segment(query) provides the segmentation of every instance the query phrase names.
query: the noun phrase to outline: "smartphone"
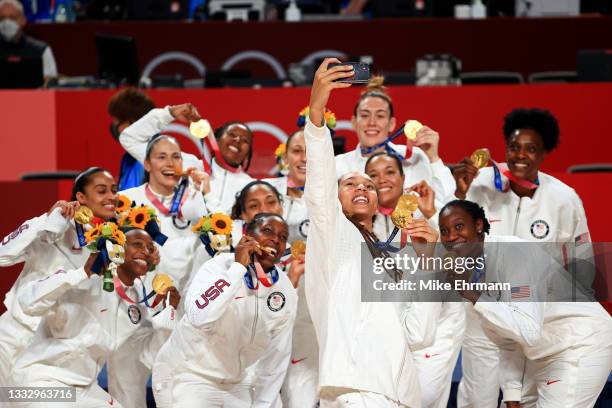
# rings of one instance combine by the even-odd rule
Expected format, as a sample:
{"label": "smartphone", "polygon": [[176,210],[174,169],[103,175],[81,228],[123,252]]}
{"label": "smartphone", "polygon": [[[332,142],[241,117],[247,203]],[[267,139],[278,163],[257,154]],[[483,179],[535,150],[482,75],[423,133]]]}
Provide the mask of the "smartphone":
{"label": "smartphone", "polygon": [[328,65],[328,69],[337,66],[343,66],[348,65],[352,66],[355,73],[353,77],[339,79],[337,82],[351,83],[356,84],[364,84],[368,82],[370,78],[370,65],[366,63],[356,62],[346,62],[342,63],[332,63]]}

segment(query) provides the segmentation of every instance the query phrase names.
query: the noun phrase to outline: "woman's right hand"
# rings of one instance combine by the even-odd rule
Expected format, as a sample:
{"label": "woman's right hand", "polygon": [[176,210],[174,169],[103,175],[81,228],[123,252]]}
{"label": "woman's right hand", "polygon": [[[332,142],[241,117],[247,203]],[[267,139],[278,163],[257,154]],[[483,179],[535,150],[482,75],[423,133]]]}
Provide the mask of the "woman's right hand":
{"label": "woman's right hand", "polygon": [[248,235],[244,235],[239,242],[235,249],[235,261],[241,264],[246,267],[251,263],[251,255],[255,253],[256,254],[261,255],[261,250],[256,240]]}
{"label": "woman's right hand", "polygon": [[99,255],[99,252],[92,252],[89,256],[84,266],[85,273],[86,273],[89,278],[92,274],[96,274],[92,270],[92,268],[96,260]]}
{"label": "woman's right hand", "polygon": [[57,208],[61,208],[61,215],[67,219],[72,219],[76,211],[80,206],[80,202],[76,201],[67,202],[67,201],[60,200],[55,203],[48,212],[47,215],[50,215],[53,211],[53,210]]}
{"label": "woman's right hand", "polygon": [[335,58],[326,58],[319,67],[315,73],[313,84],[311,89],[311,93],[309,105],[309,117],[312,123],[317,126],[324,126],[324,111],[330,96],[332,90],[338,88],[346,88],[351,86],[351,83],[335,82],[333,81],[343,78],[348,78],[354,75],[353,66],[347,65],[336,66],[328,70],[329,63],[341,63],[341,61]]}
{"label": "woman's right hand", "polygon": [[195,122],[201,119],[201,117],[196,108],[190,103],[184,103],[186,104],[176,105],[170,106],[169,109],[170,113],[174,118],[186,123]]}
{"label": "woman's right hand", "polygon": [[455,196],[460,199],[465,199],[470,186],[474,179],[478,174],[478,168],[474,166],[470,158],[466,157],[453,169],[453,176],[456,182],[456,187]]}

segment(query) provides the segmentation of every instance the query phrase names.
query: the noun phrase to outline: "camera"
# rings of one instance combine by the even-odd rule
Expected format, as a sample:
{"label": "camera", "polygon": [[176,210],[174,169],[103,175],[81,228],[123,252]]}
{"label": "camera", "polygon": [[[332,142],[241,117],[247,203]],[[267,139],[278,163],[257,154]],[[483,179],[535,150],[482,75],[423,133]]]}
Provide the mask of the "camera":
{"label": "camera", "polygon": [[364,84],[368,82],[370,78],[370,65],[366,63],[356,62],[345,62],[343,63],[333,63],[328,65],[328,69],[332,68],[336,66],[343,66],[348,65],[353,66],[354,76],[347,78],[341,78],[335,82],[340,82],[358,84]]}

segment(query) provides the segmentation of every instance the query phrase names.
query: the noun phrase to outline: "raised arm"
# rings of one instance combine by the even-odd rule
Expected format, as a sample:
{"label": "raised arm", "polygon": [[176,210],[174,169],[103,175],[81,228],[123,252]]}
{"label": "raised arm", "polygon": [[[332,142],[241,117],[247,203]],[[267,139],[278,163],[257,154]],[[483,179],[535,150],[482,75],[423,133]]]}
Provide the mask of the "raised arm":
{"label": "raised arm", "polygon": [[[352,76],[352,71],[346,66],[338,66],[328,70],[328,64],[341,61],[328,57],[321,65],[316,73],[312,88],[309,107],[310,111],[304,131],[305,136],[307,160],[306,180],[304,197],[307,205],[310,222],[307,244],[306,264],[307,272],[312,278],[308,280],[315,286],[329,284],[329,252],[333,246],[333,236],[337,220],[340,212],[333,146],[330,133],[324,122],[324,111],[332,90],[338,88],[345,88],[351,85],[346,83],[332,82],[337,79]],[[313,300],[310,295],[315,296],[317,291],[307,291],[310,304]]]}
{"label": "raised arm", "polygon": [[24,313],[31,316],[42,316],[69,290],[77,286],[92,275],[91,269],[98,255],[97,253],[91,253],[84,267],[72,270],[66,270],[60,269],[53,274],[37,281],[31,282],[23,288],[18,298],[19,304]]}
{"label": "raised arm", "polygon": [[[195,108],[190,104],[182,104],[184,105],[169,106],[153,109],[137,121],[132,124],[123,131],[119,138],[120,143],[127,152],[141,163],[145,160],[147,144],[155,135],[160,133],[172,122],[177,119],[186,122],[193,120],[199,120],[200,117]],[[204,168],[201,162],[196,156],[186,153],[182,153],[185,168],[191,167]]]}
{"label": "raised arm", "polygon": [[245,284],[243,278],[246,271],[246,267],[250,262],[252,254],[259,250],[256,242],[253,238],[244,235],[236,247],[235,260],[227,270],[224,258],[216,257],[204,264],[195,277],[188,290],[185,305],[186,316],[192,325],[199,328],[212,325],[220,319],[231,304],[237,291]]}
{"label": "raised arm", "polygon": [[61,237],[62,235],[70,225],[69,220],[74,213],[74,208],[78,208],[78,204],[59,201],[52,208],[48,213],[27,221],[5,237],[0,242],[0,266],[9,266],[26,260],[28,249],[31,245],[39,239],[51,244]]}

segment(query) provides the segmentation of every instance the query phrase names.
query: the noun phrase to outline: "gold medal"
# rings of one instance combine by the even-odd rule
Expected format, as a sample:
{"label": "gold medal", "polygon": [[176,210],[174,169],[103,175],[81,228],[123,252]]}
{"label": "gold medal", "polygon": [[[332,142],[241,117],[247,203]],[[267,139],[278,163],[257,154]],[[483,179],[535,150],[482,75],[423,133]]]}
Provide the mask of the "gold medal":
{"label": "gold medal", "polygon": [[194,137],[202,139],[208,136],[211,130],[210,123],[204,119],[200,119],[199,121],[191,123],[189,129],[190,132]]}
{"label": "gold medal", "polygon": [[172,279],[169,275],[165,274],[158,274],[153,278],[152,285],[153,289],[156,293],[160,295],[164,295],[167,293],[168,289],[172,287],[173,283]]}
{"label": "gold medal", "polygon": [[404,229],[408,227],[408,223],[409,224],[413,222],[413,214],[418,208],[418,201],[416,196],[411,194],[405,194],[400,197],[398,202],[396,206],[391,215],[391,219],[393,223],[396,227]]}
{"label": "gold medal", "polygon": [[78,210],[76,210],[74,217],[75,222],[76,222],[83,225],[89,224],[94,216],[94,215],[91,209],[85,206],[81,205]]}
{"label": "gold medal", "polygon": [[303,257],[305,253],[306,249],[306,245],[304,241],[302,240],[295,240],[291,245],[291,254],[293,258],[296,258]]}
{"label": "gold medal", "polygon": [[471,154],[470,159],[473,163],[475,167],[479,169],[485,167],[488,163],[490,159],[490,153],[488,149],[486,148],[482,148],[475,151]]}
{"label": "gold medal", "polygon": [[419,121],[415,120],[410,120],[405,123],[404,128],[404,133],[408,139],[413,141],[416,140],[417,133],[423,126]]}

